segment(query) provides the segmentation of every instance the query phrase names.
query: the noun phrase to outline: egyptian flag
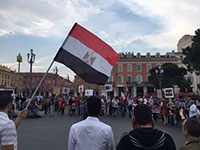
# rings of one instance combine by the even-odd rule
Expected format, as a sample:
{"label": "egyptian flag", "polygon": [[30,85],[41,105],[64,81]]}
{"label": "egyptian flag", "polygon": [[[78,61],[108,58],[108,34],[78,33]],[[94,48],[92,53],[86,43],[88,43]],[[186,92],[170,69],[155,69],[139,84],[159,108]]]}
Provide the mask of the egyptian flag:
{"label": "egyptian flag", "polygon": [[120,57],[120,55],[115,52],[111,47],[95,35],[76,23],[75,23],[69,34],[65,40],[63,44],[59,50],[54,60],[55,61],[62,63],[66,66],[70,68],[72,70],[80,77],[88,83],[91,83],[100,85],[104,85],[109,77],[110,77],[111,71],[113,67]]}
{"label": "egyptian flag", "polygon": [[129,88],[127,83],[126,86],[126,93],[129,93]]}
{"label": "egyptian flag", "polygon": [[126,84],[126,95],[127,101],[130,95],[128,84]]}
{"label": "egyptian flag", "polygon": [[124,104],[126,99],[125,100],[125,96],[123,92],[121,92],[121,104]]}

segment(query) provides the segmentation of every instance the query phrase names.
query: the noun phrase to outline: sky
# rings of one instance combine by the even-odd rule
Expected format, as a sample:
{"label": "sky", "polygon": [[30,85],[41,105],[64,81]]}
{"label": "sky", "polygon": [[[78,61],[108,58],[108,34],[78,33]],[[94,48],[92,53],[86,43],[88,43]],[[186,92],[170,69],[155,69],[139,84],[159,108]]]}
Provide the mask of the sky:
{"label": "sky", "polygon": [[[173,50],[177,51],[177,44],[179,39],[186,34],[194,35],[195,30],[200,29],[200,21],[199,17],[200,11],[200,0],[167,0],[163,1],[159,0],[27,0],[0,0],[0,63],[9,67],[13,70],[18,70],[18,64],[16,60],[16,56],[21,53],[23,61],[20,66],[20,72],[30,72],[30,65],[27,60],[27,53],[30,53],[31,48],[37,57],[33,65],[33,72],[45,72],[49,66],[75,22],[79,24],[96,35],[112,47],[117,52],[130,52],[146,54],[148,52],[154,54],[157,52],[164,54]],[[72,81],[75,75],[70,69],[55,61],[50,71],[51,73],[57,65],[59,75],[65,77],[69,76]]]}

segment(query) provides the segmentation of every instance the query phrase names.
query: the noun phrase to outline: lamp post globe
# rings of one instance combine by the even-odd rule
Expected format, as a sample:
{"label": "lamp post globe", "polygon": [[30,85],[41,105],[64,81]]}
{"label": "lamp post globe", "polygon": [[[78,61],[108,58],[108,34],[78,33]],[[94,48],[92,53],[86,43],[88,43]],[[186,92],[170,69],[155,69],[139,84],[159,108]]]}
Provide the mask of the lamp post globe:
{"label": "lamp post globe", "polygon": [[18,84],[17,91],[18,96],[20,92],[20,64],[22,61],[22,57],[20,53],[17,55],[18,69],[18,82],[17,86]]}

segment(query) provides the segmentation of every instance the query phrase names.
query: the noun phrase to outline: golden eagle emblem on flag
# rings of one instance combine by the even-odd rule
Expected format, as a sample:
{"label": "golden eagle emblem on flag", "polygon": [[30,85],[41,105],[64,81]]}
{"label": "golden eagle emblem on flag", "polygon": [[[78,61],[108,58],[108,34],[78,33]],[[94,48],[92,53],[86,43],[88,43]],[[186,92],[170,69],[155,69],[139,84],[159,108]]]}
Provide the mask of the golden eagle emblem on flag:
{"label": "golden eagle emblem on flag", "polygon": [[87,52],[83,58],[83,61],[90,65],[92,65],[94,62],[96,58],[96,55],[95,57],[94,52]]}

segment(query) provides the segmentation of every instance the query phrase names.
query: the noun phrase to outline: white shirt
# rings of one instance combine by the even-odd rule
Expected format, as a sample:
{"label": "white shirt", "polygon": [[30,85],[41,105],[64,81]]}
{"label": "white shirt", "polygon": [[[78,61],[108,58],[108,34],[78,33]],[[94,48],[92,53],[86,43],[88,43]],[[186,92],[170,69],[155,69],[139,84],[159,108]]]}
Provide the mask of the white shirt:
{"label": "white shirt", "polygon": [[17,150],[17,134],[15,125],[13,121],[9,119],[8,115],[6,113],[2,112],[0,112],[0,150],[2,149],[2,145],[14,145],[14,150]]}
{"label": "white shirt", "polygon": [[68,141],[68,150],[114,150],[114,141],[112,129],[110,126],[100,121],[99,120],[98,118],[94,117],[86,117],[88,118],[84,120],[73,125],[72,126],[70,130]]}
{"label": "white shirt", "polygon": [[129,99],[128,102],[128,106],[133,105],[134,101],[133,99]]}
{"label": "white shirt", "polygon": [[192,117],[197,116],[197,108],[195,104],[193,104],[190,106],[189,117]]}

